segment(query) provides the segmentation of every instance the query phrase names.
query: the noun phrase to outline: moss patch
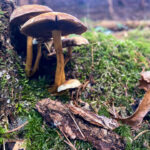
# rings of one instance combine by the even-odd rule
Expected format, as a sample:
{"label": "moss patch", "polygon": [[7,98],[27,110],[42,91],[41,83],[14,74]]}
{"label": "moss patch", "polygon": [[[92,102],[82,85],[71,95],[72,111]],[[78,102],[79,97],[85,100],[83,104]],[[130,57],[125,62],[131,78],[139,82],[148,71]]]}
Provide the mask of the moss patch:
{"label": "moss patch", "polygon": [[[131,115],[134,111],[131,105],[133,103],[136,101],[138,102],[143,97],[144,91],[139,90],[137,86],[138,81],[140,77],[140,73],[143,69],[148,70],[149,68],[150,50],[149,48],[150,44],[144,41],[143,43],[138,41],[134,41],[130,39],[123,41],[117,40],[111,36],[107,36],[101,33],[95,32],[88,32],[83,35],[91,42],[89,46],[80,48],[76,47],[73,51],[73,57],[71,61],[67,64],[66,68],[67,78],[71,78],[76,77],[82,82],[91,77],[93,77],[95,81],[95,84],[91,84],[92,90],[88,89],[88,88],[82,93],[81,98],[92,105],[93,109],[97,109],[99,114],[103,115],[108,116],[107,108],[104,107],[103,103],[110,105],[114,104],[118,108],[125,108],[124,112],[120,110],[120,114],[124,116]],[[64,144],[64,138],[60,138],[59,134],[57,129],[52,128],[45,125],[41,117],[38,113],[34,111],[35,106],[36,102],[43,98],[49,97],[55,100],[56,98],[68,102],[68,96],[64,96],[56,97],[50,95],[47,90],[50,82],[46,76],[35,79],[30,80],[26,78],[22,65],[20,65],[19,61],[15,61],[14,65],[17,69],[17,73],[19,76],[19,80],[17,85],[21,87],[21,90],[17,96],[19,100],[15,101],[15,114],[27,117],[30,123],[21,132],[27,140],[27,145],[29,150],[35,149],[44,150],[52,148],[52,149],[57,150],[69,149],[68,145]],[[117,132],[122,136],[127,138],[127,149],[145,149],[144,141],[149,142],[150,137],[150,133],[147,133],[140,137],[137,141],[131,142],[134,136],[138,134],[142,130],[148,129],[148,125],[143,127],[137,132],[131,132],[130,128],[126,126],[121,128]],[[78,149],[92,149],[91,145],[85,142],[77,141],[72,141]],[[3,91],[7,85],[9,88],[10,83],[5,81],[6,79],[4,75],[1,79],[1,86],[3,86]],[[124,134],[124,131],[130,131],[125,133],[129,133],[128,135]],[[93,59],[92,56],[92,50],[93,52]],[[0,61],[3,63],[5,61]]]}

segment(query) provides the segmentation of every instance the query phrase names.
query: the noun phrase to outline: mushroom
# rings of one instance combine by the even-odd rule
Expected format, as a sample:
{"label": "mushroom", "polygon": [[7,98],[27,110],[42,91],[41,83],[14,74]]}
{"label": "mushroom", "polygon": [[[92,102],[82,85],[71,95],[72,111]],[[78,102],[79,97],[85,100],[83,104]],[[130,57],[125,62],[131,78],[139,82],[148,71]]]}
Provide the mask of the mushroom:
{"label": "mushroom", "polygon": [[68,61],[69,61],[72,56],[72,49],[74,46],[78,46],[87,45],[89,44],[88,40],[81,36],[75,36],[77,37],[67,38],[62,39],[62,46],[63,48],[67,48],[68,50],[67,58],[65,60],[65,65],[66,65]]}
{"label": "mushroom", "polygon": [[68,89],[72,89],[77,88],[82,85],[80,81],[76,79],[71,79],[67,81],[66,81],[61,85],[58,87],[57,92],[60,92]]}
{"label": "mushroom", "polygon": [[71,79],[67,81],[66,81],[61,85],[60,85],[57,90],[58,94],[60,92],[66,91],[64,90],[69,90],[69,92],[71,96],[71,100],[73,101],[74,105],[78,106],[78,101],[79,103],[78,95],[77,97],[78,93],[76,96],[76,92],[77,94],[79,89],[80,89],[81,85],[82,85],[80,81],[76,79]]}
{"label": "mushroom", "polygon": [[[75,36],[77,37],[67,38],[62,38],[62,48],[67,48],[68,51],[67,58],[65,58],[65,60],[64,64],[66,65],[68,61],[69,61],[72,56],[72,48],[75,46],[80,46],[89,44],[88,40],[81,36]],[[53,49],[53,45],[52,41],[49,41],[44,43],[49,53],[47,56],[51,56],[56,54],[56,53],[55,51],[51,53],[49,52]]]}
{"label": "mushroom", "polygon": [[[26,5],[19,7],[13,11],[13,12],[10,17],[10,29],[13,30],[13,28],[19,27],[23,24],[28,20],[33,17],[38,15],[42,13],[50,12],[53,10],[49,8],[50,7],[39,5]],[[33,52],[32,45],[33,38],[31,36],[27,36],[27,50],[26,63],[25,70],[28,77],[30,77],[32,73],[33,75],[36,70],[37,70],[38,66],[37,66],[39,63],[39,59],[41,55],[40,49],[41,45],[42,44],[38,44],[38,51],[39,53],[37,55],[36,62],[33,68],[34,68],[33,72],[31,72],[32,62],[33,53],[32,55]]]}
{"label": "mushroom", "polygon": [[62,45],[61,36],[63,36],[71,34],[81,34],[87,30],[87,27],[84,26],[82,22],[75,17],[71,15],[65,13],[57,12],[50,12],[48,13],[42,14],[33,18],[29,20],[23,25],[21,29],[22,33],[26,34],[27,35],[32,36],[36,38],[42,37],[46,38],[49,37],[53,37],[54,47],[56,51],[57,63],[56,71],[55,75],[55,79],[53,87],[49,91],[53,93],[53,92],[57,92],[57,87],[64,83],[65,82],[64,61],[64,57],[62,49]]}

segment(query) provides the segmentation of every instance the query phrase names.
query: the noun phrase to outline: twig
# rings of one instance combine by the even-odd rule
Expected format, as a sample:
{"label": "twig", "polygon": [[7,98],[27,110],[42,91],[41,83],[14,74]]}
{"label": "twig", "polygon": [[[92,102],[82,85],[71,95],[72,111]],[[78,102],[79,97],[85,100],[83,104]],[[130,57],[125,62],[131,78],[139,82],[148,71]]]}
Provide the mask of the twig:
{"label": "twig", "polygon": [[66,65],[72,57],[72,47],[68,47],[68,51],[67,56],[65,59],[64,65],[66,66]]}
{"label": "twig", "polygon": [[117,118],[116,111],[115,109],[114,102],[112,104],[112,108],[113,114],[115,117],[116,118]]}
{"label": "twig", "polygon": [[53,41],[47,41],[49,42],[45,42],[44,44],[48,51],[50,53],[53,43]]}
{"label": "twig", "polygon": [[128,95],[127,88],[128,90],[127,85],[127,84],[126,82],[124,89],[125,87],[125,94],[126,98]]}
{"label": "twig", "polygon": [[6,150],[5,145],[5,140],[3,140],[3,150]]}
{"label": "twig", "polygon": [[82,87],[82,85],[79,87],[78,87],[76,95],[76,101],[78,101],[79,97],[79,93]]}
{"label": "twig", "polygon": [[88,85],[90,81],[87,81],[79,87],[76,94],[76,101],[78,101],[79,95],[80,90],[84,90],[87,85]]}
{"label": "twig", "polygon": [[93,71],[94,67],[94,60],[93,51],[93,47],[92,45],[91,51],[92,63],[91,68]]}
{"label": "twig", "polygon": [[13,96],[14,90],[12,87],[11,93],[12,99],[14,95]]}
{"label": "twig", "polygon": [[57,133],[62,140],[63,138],[60,133],[56,130]]}
{"label": "twig", "polygon": [[85,137],[80,128],[75,120],[75,119],[70,112],[69,110],[68,112],[69,114],[77,127],[77,128],[81,134],[84,139],[85,139]]}
{"label": "twig", "polygon": [[70,146],[72,150],[77,150],[74,145],[70,142],[67,142],[65,139],[64,142]]}
{"label": "twig", "polygon": [[50,52],[47,56],[49,57],[56,54],[55,50],[54,52]]}
{"label": "twig", "polygon": [[150,131],[150,130],[145,130],[141,132],[132,140],[136,140],[138,138],[143,134]]}
{"label": "twig", "polygon": [[14,129],[7,131],[6,134],[11,133],[17,131],[23,127],[27,124],[28,124],[28,121],[27,121],[18,127]]}
{"label": "twig", "polygon": [[70,141],[66,135],[63,131],[63,129],[62,131],[58,125],[59,130],[63,133],[63,134],[67,141],[64,140],[64,142],[70,146],[73,150],[77,150],[75,147]]}
{"label": "twig", "polygon": [[90,81],[87,81],[83,84],[82,89],[83,90],[86,88]]}

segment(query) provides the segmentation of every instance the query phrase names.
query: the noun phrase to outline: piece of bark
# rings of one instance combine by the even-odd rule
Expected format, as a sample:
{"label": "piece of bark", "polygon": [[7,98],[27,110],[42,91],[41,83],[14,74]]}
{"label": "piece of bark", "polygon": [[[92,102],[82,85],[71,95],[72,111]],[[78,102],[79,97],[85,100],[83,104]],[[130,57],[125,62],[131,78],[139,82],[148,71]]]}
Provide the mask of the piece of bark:
{"label": "piece of bark", "polygon": [[10,15],[15,7],[13,0],[0,0],[0,10],[2,13],[0,16],[0,22],[1,20],[0,25],[0,50],[7,48],[7,49],[11,48],[9,36],[9,19]]}
{"label": "piece of bark", "polygon": [[22,140],[8,140],[6,141],[5,142],[5,148],[2,149],[11,150],[26,150],[26,141]]}
{"label": "piece of bark", "polygon": [[[65,135],[71,139],[78,139],[92,143],[93,147],[94,147],[98,150],[116,150],[114,149],[119,150],[124,149],[125,145],[121,137],[112,131],[98,126],[90,123],[81,117],[83,116],[78,117],[77,115],[74,115],[74,120],[72,118],[70,114],[71,113],[73,113],[68,109],[69,105],[62,104],[62,103],[58,101],[54,101],[49,99],[44,99],[42,100],[36,104],[36,107],[38,111],[43,117],[47,123],[55,126],[59,128],[61,132],[67,134]],[[78,126],[80,129],[80,131],[79,132]],[[74,122],[75,119],[76,123]],[[82,135],[81,133],[82,131]]]}
{"label": "piece of bark", "polygon": [[72,113],[78,116],[80,116],[85,120],[89,122],[94,125],[96,125],[100,127],[102,127],[106,129],[114,130],[116,128],[120,126],[120,125],[116,120],[108,118],[104,116],[99,116],[96,114],[88,110],[86,110],[82,108],[76,107],[72,105],[68,105],[69,108]]}

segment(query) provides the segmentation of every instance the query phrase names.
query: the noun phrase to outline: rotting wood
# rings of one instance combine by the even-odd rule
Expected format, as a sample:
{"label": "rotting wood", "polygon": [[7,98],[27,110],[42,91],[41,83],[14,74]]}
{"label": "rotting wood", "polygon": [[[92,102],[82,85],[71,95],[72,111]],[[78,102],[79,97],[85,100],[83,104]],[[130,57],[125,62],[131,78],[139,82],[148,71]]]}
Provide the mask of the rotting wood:
{"label": "rotting wood", "polygon": [[[47,98],[42,100],[36,104],[36,107],[38,111],[43,117],[47,123],[47,124],[51,124],[59,128],[62,133],[65,133],[66,136],[71,139],[79,139],[81,140],[90,142],[97,150],[112,150],[110,149],[119,150],[124,149],[125,145],[124,142],[121,137],[112,131],[104,128],[103,127],[99,127],[93,123],[92,125],[89,121],[84,120],[81,116],[74,115],[76,122],[78,125],[83,134],[84,134],[85,138],[83,137],[81,133],[76,126],[76,125],[68,112],[69,110],[69,106],[71,107],[71,105],[66,105],[58,101],[54,101],[50,99]],[[74,111],[69,111],[72,112]]]}
{"label": "rotting wood", "polygon": [[112,130],[120,126],[118,122],[116,120],[107,118],[108,117],[103,116],[99,116],[92,112],[88,110],[86,110],[82,108],[76,107],[72,105],[68,105],[69,108],[72,113],[81,117],[85,120],[89,122],[94,125],[96,125],[102,127],[106,129],[108,129]]}

